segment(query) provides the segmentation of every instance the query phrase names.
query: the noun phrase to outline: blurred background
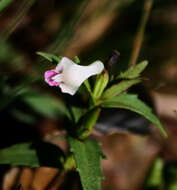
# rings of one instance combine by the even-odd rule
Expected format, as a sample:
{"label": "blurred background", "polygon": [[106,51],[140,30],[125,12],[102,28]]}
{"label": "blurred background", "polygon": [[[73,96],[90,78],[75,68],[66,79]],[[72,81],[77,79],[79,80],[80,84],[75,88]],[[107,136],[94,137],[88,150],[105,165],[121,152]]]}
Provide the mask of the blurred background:
{"label": "blurred background", "polygon": [[[138,190],[142,189],[177,190],[177,116],[174,111],[177,107],[177,2],[172,0],[61,0],[0,0],[0,122],[1,129],[0,136],[0,148],[4,148],[17,143],[42,139],[55,144],[67,152],[67,144],[61,136],[65,134],[63,114],[63,100],[59,89],[49,87],[45,83],[43,77],[44,72],[53,66],[43,59],[36,55],[36,51],[42,51],[72,58],[77,55],[80,59],[82,64],[88,64],[98,59],[105,62],[115,49],[121,53],[116,69],[120,71],[127,68],[136,44],[137,34],[140,29],[142,16],[148,11],[144,34],[137,62],[148,59],[149,65],[143,75],[143,84],[131,90],[138,94],[149,104],[153,105],[154,109],[161,120],[169,136],[167,140],[162,138],[152,125],[153,130],[149,133],[149,123],[144,124],[140,122],[135,125],[122,128],[118,126],[114,131],[109,131],[109,113],[104,113],[108,118],[108,125],[105,133],[96,129],[92,136],[102,142],[103,152],[107,155],[107,159],[102,162],[105,178],[102,184],[102,190]],[[25,167],[11,167],[7,165],[0,165],[0,184],[2,190],[19,189],[49,190],[66,189],[81,189],[77,173],[71,171],[62,178],[57,176],[58,169],[54,168],[42,167],[36,169]],[[125,120],[131,120],[134,116],[124,113]],[[148,1],[152,3],[151,10],[144,6]],[[124,121],[120,124],[124,127]]]}

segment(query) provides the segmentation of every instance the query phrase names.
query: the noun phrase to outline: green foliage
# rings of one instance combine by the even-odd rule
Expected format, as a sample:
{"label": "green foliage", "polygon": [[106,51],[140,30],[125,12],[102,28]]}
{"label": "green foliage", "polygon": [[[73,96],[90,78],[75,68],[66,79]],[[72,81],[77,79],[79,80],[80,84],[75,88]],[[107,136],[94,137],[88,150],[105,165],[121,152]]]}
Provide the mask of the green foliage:
{"label": "green foliage", "polygon": [[14,88],[13,88],[9,85],[7,81],[8,79],[8,78],[4,76],[0,76],[0,98],[1,102],[0,111],[4,109],[10,105],[20,96],[21,96],[24,90],[22,89],[18,86],[17,86]]}
{"label": "green foliage", "polygon": [[177,189],[177,166],[175,162],[169,162],[165,163],[162,158],[157,157],[154,161],[151,166],[148,174],[145,181],[144,188],[142,189],[148,190],[152,189],[175,190]]}
{"label": "green foliage", "polygon": [[52,54],[41,52],[37,52],[35,53],[41,56],[49,61],[53,63],[58,63],[62,58],[62,56],[57,56]]}
{"label": "green foliage", "polygon": [[92,92],[90,84],[88,80],[88,79],[84,81],[84,84],[89,93],[93,94],[92,93]]}
{"label": "green foliage", "polygon": [[27,113],[26,113],[22,110],[14,108],[13,108],[9,110],[10,114],[17,120],[23,122],[23,123],[32,124],[36,123],[37,119],[34,115]]}
{"label": "green foliage", "polygon": [[74,122],[77,123],[81,117],[82,116],[84,115],[87,110],[86,109],[74,106],[69,106],[71,107],[71,111],[73,116]]}
{"label": "green foliage", "polygon": [[60,168],[62,167],[62,163],[64,160],[64,154],[61,149],[54,145],[49,143],[41,142],[36,142],[35,144],[30,142],[25,142],[27,143],[16,144],[6,148],[0,150],[0,164],[9,164],[13,166],[26,166],[33,167],[46,166]]}
{"label": "green foliage", "polygon": [[143,116],[157,126],[160,130],[162,134],[166,137],[167,137],[167,135],[161,123],[157,117],[153,114],[151,108],[149,107],[143,102],[139,99],[138,99],[137,95],[135,95],[123,93],[118,96],[113,97],[108,100],[104,101],[101,103],[103,107],[108,108],[121,108],[130,110],[135,112]]}
{"label": "green foliage", "polygon": [[128,69],[124,72],[120,73],[117,77],[117,78],[126,79],[132,79],[136,78],[140,76],[141,72],[143,72],[146,67],[147,67],[148,63],[148,61],[142,61],[142,62],[138,64],[135,66],[133,66]]}
{"label": "green foliage", "polygon": [[32,93],[25,94],[27,95],[23,97],[23,101],[29,105],[36,111],[39,113],[40,113],[49,117],[55,117],[59,115],[65,115],[69,117],[70,119],[70,115],[67,108],[64,103],[64,102],[59,99],[56,99],[55,97],[48,95],[40,93],[34,92],[31,94]]}
{"label": "green foliage", "polygon": [[84,141],[80,141],[76,139],[69,137],[69,140],[70,150],[74,155],[74,156],[76,163],[76,168],[79,173],[81,180],[82,185],[84,190],[100,190],[101,186],[101,179],[103,179],[103,176],[101,168],[101,164],[100,162],[102,157],[104,157],[99,144],[97,141],[89,139]]}
{"label": "green foliage", "polygon": [[93,98],[93,94],[91,86],[88,79],[84,81],[84,85],[91,98],[90,100],[91,104],[95,105],[96,103],[96,101],[94,97]]}
{"label": "green foliage", "polygon": [[148,188],[156,188],[163,184],[163,173],[164,163],[162,159],[163,158],[156,158],[153,163],[150,169],[149,173],[147,177],[147,179],[145,183],[145,187]]}
{"label": "green foliage", "polygon": [[[12,68],[16,70],[20,69],[24,67],[24,56],[21,55],[13,46],[10,42],[3,40],[1,36],[0,37],[0,50],[1,48],[0,55],[0,61],[3,62],[9,62],[8,66],[9,65],[13,67]],[[10,55],[9,53],[10,51]]]}
{"label": "green foliage", "polygon": [[[71,133],[75,135],[76,139],[69,137],[69,142],[72,154],[65,159],[63,154],[58,148],[53,145],[38,142],[34,144],[30,143],[17,144],[11,147],[0,150],[0,163],[4,164],[19,165],[23,165],[33,167],[45,166],[58,167],[62,166],[66,169],[72,169],[75,165],[75,160],[84,190],[99,190],[103,176],[101,170],[100,159],[103,156],[98,142],[91,140],[80,141],[79,139],[84,139],[90,135],[99,116],[101,106],[107,108],[122,108],[131,110],[140,114],[158,126],[164,135],[166,134],[160,122],[149,107],[145,105],[142,101],[138,99],[136,95],[121,94],[132,86],[140,82],[140,75],[146,67],[148,63],[145,61],[133,67],[130,67],[127,71],[120,73],[115,80],[122,81],[116,85],[113,77],[109,77],[106,71],[96,77],[96,80],[86,80],[84,83],[91,97],[81,93],[85,102],[89,102],[88,108],[70,105],[65,106],[65,102],[59,99],[42,92],[35,93],[30,89],[26,94],[22,91],[27,87],[17,90],[15,82],[11,85],[4,83],[2,89],[0,83],[0,94],[1,104],[0,109],[7,108],[15,117],[30,123],[33,122],[33,117],[12,105],[16,104],[22,106],[21,102],[27,104],[30,111],[37,112],[48,117],[56,117],[65,115],[74,123],[70,125],[74,127]],[[20,37],[18,31],[26,31],[26,25],[30,20],[31,31],[40,31],[35,28],[36,23],[43,18],[40,12],[38,20],[34,19],[35,23],[30,18],[25,21],[20,30],[16,30],[17,34],[12,37],[13,44],[20,42],[19,45],[13,47],[5,40],[0,42],[0,60],[5,71],[13,70],[17,71],[20,67],[20,74],[29,75],[40,75],[43,65],[34,64],[38,66],[38,72],[33,72],[33,56],[30,54],[31,50],[46,44],[50,46],[43,48],[54,53],[64,52],[69,41],[77,43],[77,38],[72,40],[72,36],[76,36],[81,32],[75,33],[76,30],[86,28],[95,21],[94,17],[97,16],[101,18],[102,13],[106,14],[120,12],[120,7],[125,7],[135,0],[123,0],[112,3],[108,0],[102,3],[100,9],[95,12],[87,19],[83,19],[82,16],[89,2],[88,0],[76,2],[72,0],[70,8],[68,3],[63,1],[62,6],[56,5],[54,12],[48,9],[47,14],[50,14],[45,18],[52,18],[54,22],[50,24],[46,23],[40,24],[39,29],[44,29],[49,27],[49,31],[44,31],[44,35],[40,35],[40,39],[36,38],[34,34],[27,36],[30,40],[23,39],[26,35]],[[109,39],[109,43],[104,37],[104,44],[96,43],[101,45],[96,49],[94,44],[94,51],[89,54],[87,50],[88,59],[96,57],[95,52],[106,56],[114,46],[119,48],[124,54],[118,66],[123,63],[125,66],[127,61],[122,61],[125,57],[129,57],[128,53],[132,44],[132,33],[129,37],[125,32],[120,32],[118,36],[116,27],[116,31],[110,30],[110,34],[106,35]],[[20,25],[22,20],[35,0],[24,0],[23,6],[19,6],[16,14],[12,8],[12,22],[7,18],[1,26],[7,26],[4,35],[6,40]],[[157,160],[153,166],[152,172],[150,176],[149,183],[158,185],[162,181],[161,174],[163,165],[161,160]],[[57,64],[63,57],[41,52],[36,53],[49,61],[49,62]],[[169,189],[174,190],[176,186],[176,167],[171,176],[175,179],[169,182]],[[13,0],[0,0],[0,12],[13,2]],[[73,62],[80,63],[79,57],[75,56]],[[23,48],[24,44],[29,44],[29,49]],[[39,3],[37,7],[45,7],[43,3]],[[131,11],[131,7],[128,7],[130,15],[135,13]],[[58,16],[58,6],[62,11]],[[52,36],[57,29],[56,37]],[[70,15],[65,15],[68,9]],[[120,43],[111,43],[118,40]],[[136,6],[133,11],[138,11]],[[48,42],[53,38],[53,43]],[[123,39],[121,33],[126,36]],[[109,78],[113,79],[109,84]],[[15,73],[15,78],[19,73]],[[133,6],[138,4],[134,2]],[[59,27],[62,29],[58,32]],[[26,72],[28,67],[29,73]],[[143,48],[145,52],[147,48]],[[116,14],[113,15],[116,19]],[[107,85],[110,88],[106,89]],[[23,42],[21,45],[21,38]]]}
{"label": "green foliage", "polygon": [[107,71],[104,71],[104,72],[97,76],[94,87],[93,92],[93,96],[95,99],[99,99],[107,85],[109,81],[109,76]]}
{"label": "green foliage", "polygon": [[82,139],[85,138],[91,134],[89,133],[91,133],[94,126],[99,116],[100,112],[100,108],[98,107],[97,107],[93,109],[87,113],[82,117],[78,123],[78,127],[77,134],[81,140]]}
{"label": "green foliage", "polygon": [[14,1],[12,0],[1,0],[0,3],[0,13],[2,11]]}
{"label": "green foliage", "polygon": [[[72,8],[74,8],[73,11],[73,15],[70,11],[71,15],[71,19],[67,19],[67,22],[65,18],[64,17],[62,21],[61,30],[60,31],[56,33],[56,35],[53,41],[48,48],[49,51],[55,53],[61,53],[66,46],[70,42],[75,31],[76,26],[82,15],[86,9],[87,6],[89,2],[89,0],[85,0],[81,1],[74,1],[74,4],[71,3]],[[67,5],[67,2],[66,3]]]}
{"label": "green foliage", "polygon": [[74,62],[77,64],[81,63],[80,62],[80,60],[78,56],[75,56],[74,58]]}
{"label": "green foliage", "polygon": [[139,79],[135,79],[133,80],[125,80],[120,82],[120,83],[113,85],[104,92],[102,96],[102,99],[109,99],[115,96],[120,94],[132,86],[140,82],[140,80]]}

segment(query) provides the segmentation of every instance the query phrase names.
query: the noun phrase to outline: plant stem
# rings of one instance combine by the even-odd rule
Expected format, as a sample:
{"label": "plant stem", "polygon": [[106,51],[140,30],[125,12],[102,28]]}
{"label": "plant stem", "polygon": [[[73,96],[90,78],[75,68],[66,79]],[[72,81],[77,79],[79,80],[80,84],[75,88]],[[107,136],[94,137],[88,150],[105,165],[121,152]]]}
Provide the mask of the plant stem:
{"label": "plant stem", "polygon": [[63,166],[64,170],[63,171],[69,170],[75,167],[76,167],[75,164],[75,162],[73,154],[68,154],[68,156],[66,158]]}
{"label": "plant stem", "polygon": [[138,27],[134,42],[133,47],[132,53],[131,56],[129,63],[130,66],[135,66],[139,55],[143,40],[144,36],[145,29],[149,16],[152,6],[153,2],[153,0],[144,0],[144,4],[143,11],[141,18],[140,23]]}
{"label": "plant stem", "polygon": [[90,103],[90,105],[89,109],[96,105],[96,101],[93,95],[90,84],[88,80],[88,79],[84,81],[85,88],[86,88],[91,98],[90,101],[91,99]]}
{"label": "plant stem", "polygon": [[31,7],[35,2],[35,0],[24,0],[21,4],[19,8],[14,16],[14,17],[2,32],[1,34],[4,40],[7,40],[9,37],[15,30],[19,25],[26,14]]}
{"label": "plant stem", "polygon": [[75,15],[74,13],[73,17],[67,24],[65,21],[61,27],[61,30],[57,35],[55,39],[49,46],[46,51],[51,52],[56,54],[60,54],[69,42],[73,36],[75,31],[75,28],[80,19],[89,3],[89,0],[83,0],[79,5],[77,9],[75,11]]}

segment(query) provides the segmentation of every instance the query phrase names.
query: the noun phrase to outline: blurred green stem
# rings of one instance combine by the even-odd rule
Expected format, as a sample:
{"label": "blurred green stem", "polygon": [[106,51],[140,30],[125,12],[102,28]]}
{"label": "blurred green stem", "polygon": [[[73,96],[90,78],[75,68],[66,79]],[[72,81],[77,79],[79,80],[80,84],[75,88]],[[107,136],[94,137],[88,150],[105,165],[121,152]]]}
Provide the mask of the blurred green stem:
{"label": "blurred green stem", "polygon": [[17,28],[21,22],[23,18],[34,3],[36,1],[34,0],[24,0],[21,4],[16,13],[14,16],[14,17],[10,22],[4,29],[1,33],[2,38],[5,40],[7,40],[9,37],[15,30]]}
{"label": "blurred green stem", "polygon": [[78,7],[75,11],[75,13],[72,18],[68,23],[64,22],[59,33],[57,35],[55,39],[51,45],[50,44],[46,51],[49,52],[51,52],[57,54],[61,53],[69,42],[74,34],[75,30],[75,28],[81,17],[86,9],[87,6],[89,2],[89,0],[84,0],[80,3],[79,3]]}
{"label": "blurred green stem", "polygon": [[93,95],[90,84],[88,80],[88,78],[85,82],[84,80],[85,89],[86,88],[91,98],[90,101],[90,108],[94,106],[95,104],[96,106],[96,102],[93,96]]}
{"label": "blurred green stem", "polygon": [[144,4],[143,11],[141,18],[140,23],[138,27],[134,42],[133,47],[132,53],[130,58],[129,65],[131,66],[135,66],[139,55],[143,40],[144,36],[145,28],[149,17],[153,2],[153,0],[144,0]]}
{"label": "blurred green stem", "polygon": [[68,155],[65,160],[64,165],[63,164],[64,171],[69,170],[76,167],[76,166],[73,154],[68,154]]}

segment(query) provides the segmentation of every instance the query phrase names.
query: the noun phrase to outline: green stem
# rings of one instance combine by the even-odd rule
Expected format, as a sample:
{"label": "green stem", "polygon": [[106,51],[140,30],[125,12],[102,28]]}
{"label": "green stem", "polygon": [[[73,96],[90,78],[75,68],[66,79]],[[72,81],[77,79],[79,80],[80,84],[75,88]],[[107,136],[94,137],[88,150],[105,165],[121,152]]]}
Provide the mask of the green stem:
{"label": "green stem", "polygon": [[91,106],[90,107],[97,105],[96,104],[96,100],[94,98],[91,88],[90,84],[88,80],[88,78],[85,82],[84,80],[84,84],[91,98]]}
{"label": "green stem", "polygon": [[141,17],[140,23],[138,27],[138,28],[134,42],[133,47],[133,49],[129,63],[130,66],[135,66],[139,55],[143,40],[144,36],[145,29],[149,16],[152,6],[153,2],[153,0],[145,0],[144,3],[143,13]]}
{"label": "green stem", "polygon": [[61,30],[57,35],[55,39],[51,45],[49,45],[49,46],[46,51],[47,51],[58,54],[61,53],[66,46],[69,42],[73,36],[75,31],[75,28],[81,17],[86,9],[87,6],[89,2],[89,0],[85,0],[81,2],[76,10],[74,15],[73,16],[73,17],[68,23],[64,22],[62,28],[61,26]]}
{"label": "green stem", "polygon": [[95,107],[95,108],[90,111],[91,112],[86,113],[84,117],[83,117],[81,122],[79,123],[79,127],[77,131],[77,136],[78,138],[83,140],[84,139],[90,135],[92,131],[94,126],[95,126],[97,120],[100,114],[101,109],[99,107]]}
{"label": "green stem", "polygon": [[15,30],[19,25],[21,22],[23,18],[34,3],[36,1],[34,0],[24,0],[22,3],[14,16],[14,20],[13,18],[10,22],[2,32],[1,34],[4,40],[7,40],[9,37]]}
{"label": "green stem", "polygon": [[64,164],[63,165],[64,171],[69,170],[76,167],[75,164],[75,162],[73,154],[69,154],[66,158]]}

